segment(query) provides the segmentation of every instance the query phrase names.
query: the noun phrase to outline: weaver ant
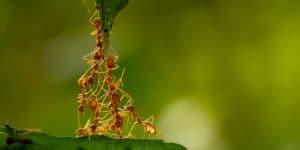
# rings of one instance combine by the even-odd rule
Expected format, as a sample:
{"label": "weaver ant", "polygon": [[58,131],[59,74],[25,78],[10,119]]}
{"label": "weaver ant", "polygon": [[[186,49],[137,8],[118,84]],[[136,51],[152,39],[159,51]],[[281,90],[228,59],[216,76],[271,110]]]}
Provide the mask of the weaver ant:
{"label": "weaver ant", "polygon": [[9,145],[16,144],[25,144],[23,145],[32,144],[33,142],[33,140],[29,138],[25,137],[24,136],[32,132],[42,132],[42,130],[40,129],[17,129],[7,124],[4,125],[4,130],[7,137],[6,139],[6,143]]}

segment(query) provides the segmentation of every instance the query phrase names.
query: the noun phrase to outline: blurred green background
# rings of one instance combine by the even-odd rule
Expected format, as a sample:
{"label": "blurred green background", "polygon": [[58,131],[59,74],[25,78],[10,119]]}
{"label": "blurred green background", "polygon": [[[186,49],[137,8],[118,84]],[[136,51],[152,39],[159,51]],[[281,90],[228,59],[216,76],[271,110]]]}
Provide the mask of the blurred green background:
{"label": "blurred green background", "polygon": [[[118,15],[114,26],[112,44],[120,55],[119,64],[127,69],[125,77],[125,88],[135,99],[137,110],[145,118],[153,113],[156,117],[156,122],[165,140],[180,143],[193,150],[300,150],[300,58],[300,1],[292,0],[177,0],[131,0],[128,6]],[[53,0],[49,1],[29,0],[0,0],[0,81],[0,124],[9,123],[21,128],[41,128],[52,134],[62,136],[73,135],[76,128],[76,96],[79,91],[76,81],[88,65],[80,58],[96,46],[94,38],[88,34],[94,29],[88,22],[88,14],[80,0]]]}

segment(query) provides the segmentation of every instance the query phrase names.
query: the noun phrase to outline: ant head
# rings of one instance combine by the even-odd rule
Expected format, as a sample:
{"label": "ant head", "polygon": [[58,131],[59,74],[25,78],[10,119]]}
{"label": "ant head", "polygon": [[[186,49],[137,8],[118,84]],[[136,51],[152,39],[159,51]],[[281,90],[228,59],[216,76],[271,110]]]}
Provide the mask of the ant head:
{"label": "ant head", "polygon": [[100,25],[101,23],[101,21],[99,17],[97,17],[94,19],[94,23],[97,25]]}

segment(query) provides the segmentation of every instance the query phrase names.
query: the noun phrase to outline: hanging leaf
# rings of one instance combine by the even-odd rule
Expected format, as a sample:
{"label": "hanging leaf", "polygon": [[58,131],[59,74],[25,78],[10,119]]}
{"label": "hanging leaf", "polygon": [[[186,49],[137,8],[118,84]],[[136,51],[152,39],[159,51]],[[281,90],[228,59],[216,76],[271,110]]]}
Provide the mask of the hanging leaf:
{"label": "hanging leaf", "polygon": [[119,12],[121,10],[128,4],[129,0],[95,0],[97,10],[99,11],[99,15],[101,19],[102,23],[103,30],[104,32],[104,36],[105,46],[109,46],[109,41],[112,28],[113,24],[115,18]]}

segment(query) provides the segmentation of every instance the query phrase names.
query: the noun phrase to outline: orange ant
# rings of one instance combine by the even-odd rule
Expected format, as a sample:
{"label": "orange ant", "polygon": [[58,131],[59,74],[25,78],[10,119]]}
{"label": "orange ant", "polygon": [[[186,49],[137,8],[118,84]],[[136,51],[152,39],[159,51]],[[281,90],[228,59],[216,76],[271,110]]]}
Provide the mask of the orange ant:
{"label": "orange ant", "polygon": [[84,127],[82,128],[80,128],[76,130],[76,134],[80,136],[91,135],[90,120],[90,118],[86,123]]}
{"label": "orange ant", "polygon": [[78,83],[82,90],[86,90],[85,89],[87,85],[87,75],[85,74],[83,74],[78,81]]}
{"label": "orange ant", "polygon": [[149,139],[151,134],[155,134],[158,133],[156,128],[153,123],[154,121],[154,116],[151,116],[145,120],[142,121],[138,114],[135,111],[133,104],[134,103],[129,101],[124,107],[126,108],[124,109],[131,113],[131,117],[135,120],[135,124],[134,122],[132,126],[129,130],[128,132],[129,136],[128,134],[129,137],[131,133],[136,124],[138,123],[142,125],[144,129],[144,136],[146,132],[147,134],[148,132],[148,137]]}
{"label": "orange ant", "polygon": [[144,137],[145,139],[145,134],[148,133],[148,139],[150,139],[151,134],[156,134],[158,133],[157,129],[154,125],[153,123],[154,119],[153,115],[152,117],[151,115],[150,117],[143,121],[139,122],[138,121],[134,122],[131,128],[129,129],[127,137],[128,135],[128,137],[132,136],[131,133],[136,125],[138,123],[139,123],[143,126],[144,130]]}
{"label": "orange ant", "polygon": [[149,139],[151,134],[156,134],[157,132],[157,130],[153,123],[154,119],[154,116],[150,116],[149,118],[143,121],[142,120],[142,125],[144,128],[144,134],[147,133],[148,133],[148,137]]}

